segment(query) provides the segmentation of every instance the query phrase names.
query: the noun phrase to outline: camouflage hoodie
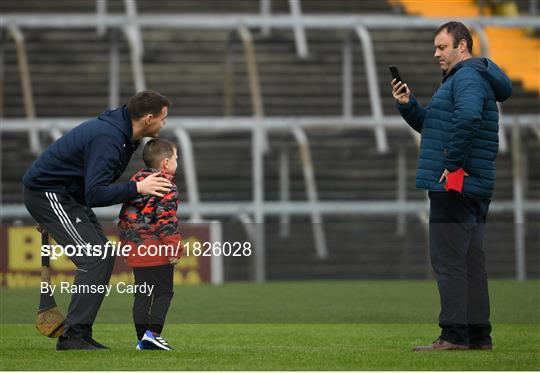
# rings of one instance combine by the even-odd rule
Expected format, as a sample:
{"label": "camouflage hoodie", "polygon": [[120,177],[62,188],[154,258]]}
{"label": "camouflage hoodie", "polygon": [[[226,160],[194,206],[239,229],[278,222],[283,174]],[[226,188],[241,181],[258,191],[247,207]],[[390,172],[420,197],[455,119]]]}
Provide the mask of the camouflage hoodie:
{"label": "camouflage hoodie", "polygon": [[[118,224],[122,245],[130,244],[132,249],[126,261],[133,267],[143,267],[169,264],[169,257],[181,257],[181,251],[176,251],[182,238],[178,231],[177,207],[179,202],[177,189],[174,183],[174,175],[152,168],[143,168],[132,176],[131,181],[138,182],[152,174],[161,172],[161,176],[172,182],[172,189],[162,197],[140,194],[124,203],[120,212]],[[174,252],[162,250],[158,255],[154,255],[147,249],[149,245],[172,245]],[[146,246],[141,250],[136,249],[141,245]]]}

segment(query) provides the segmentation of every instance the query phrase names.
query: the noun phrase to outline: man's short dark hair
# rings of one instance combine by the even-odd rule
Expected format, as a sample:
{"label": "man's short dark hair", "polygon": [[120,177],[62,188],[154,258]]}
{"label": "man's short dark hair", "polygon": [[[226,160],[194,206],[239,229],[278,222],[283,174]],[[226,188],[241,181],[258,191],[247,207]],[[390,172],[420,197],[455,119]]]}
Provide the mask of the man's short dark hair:
{"label": "man's short dark hair", "polygon": [[160,114],[163,107],[170,107],[171,103],[169,99],[157,92],[149,90],[145,90],[138,93],[130,99],[127,106],[132,120],[141,118],[147,114],[151,114],[157,116]]}
{"label": "man's short dark hair", "polygon": [[146,166],[155,169],[159,168],[159,164],[163,159],[172,157],[174,153],[177,148],[176,144],[168,140],[164,139],[157,138],[153,138],[146,143],[143,150],[143,159]]}
{"label": "man's short dark hair", "polygon": [[444,30],[454,38],[453,48],[457,48],[461,40],[465,40],[467,43],[467,48],[470,54],[472,53],[473,47],[473,40],[471,34],[466,26],[460,22],[452,21],[446,23],[442,25],[435,31],[434,36],[436,36]]}

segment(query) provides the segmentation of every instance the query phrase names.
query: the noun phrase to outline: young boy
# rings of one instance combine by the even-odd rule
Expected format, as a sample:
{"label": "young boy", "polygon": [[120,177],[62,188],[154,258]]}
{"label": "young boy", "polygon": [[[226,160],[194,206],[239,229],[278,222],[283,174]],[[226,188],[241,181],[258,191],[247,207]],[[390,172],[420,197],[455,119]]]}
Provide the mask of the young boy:
{"label": "young boy", "polygon": [[[175,144],[163,139],[156,138],[147,142],[143,150],[143,159],[146,167],[138,171],[130,180],[138,182],[153,174],[159,174],[171,182],[173,186],[168,193],[161,195],[139,195],[123,204],[119,217],[120,238],[123,245],[128,244],[132,248],[127,259],[128,264],[132,266],[136,285],[142,285],[153,286],[152,294],[134,293],[133,318],[138,340],[136,349],[169,350],[173,349],[161,335],[168,309],[173,296],[173,269],[183,253],[182,239],[177,230],[177,218],[178,196],[177,189],[173,181],[177,166],[177,150]],[[154,245],[159,250],[154,250],[150,245]]]}

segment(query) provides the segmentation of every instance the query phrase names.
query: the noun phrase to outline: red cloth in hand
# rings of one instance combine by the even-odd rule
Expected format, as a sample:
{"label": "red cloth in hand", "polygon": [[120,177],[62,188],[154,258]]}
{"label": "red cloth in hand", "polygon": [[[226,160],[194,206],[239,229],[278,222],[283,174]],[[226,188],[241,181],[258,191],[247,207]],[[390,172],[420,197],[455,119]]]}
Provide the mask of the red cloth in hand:
{"label": "red cloth in hand", "polygon": [[445,190],[448,191],[452,190],[456,191],[460,193],[462,192],[465,173],[463,168],[461,168],[453,172],[451,172],[447,175],[446,180]]}

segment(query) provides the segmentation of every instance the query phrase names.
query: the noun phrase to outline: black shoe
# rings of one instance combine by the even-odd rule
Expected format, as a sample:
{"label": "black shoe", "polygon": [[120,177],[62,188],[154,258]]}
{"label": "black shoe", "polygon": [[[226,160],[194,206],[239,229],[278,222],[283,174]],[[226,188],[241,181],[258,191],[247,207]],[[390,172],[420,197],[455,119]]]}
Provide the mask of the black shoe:
{"label": "black shoe", "polygon": [[80,337],[74,337],[66,336],[62,335],[58,340],[56,347],[56,351],[67,350],[98,350],[99,348],[89,343]]}
{"label": "black shoe", "polygon": [[83,336],[83,340],[92,345],[98,348],[99,349],[108,349],[110,348],[98,342],[91,337],[89,337],[85,336],[84,338]]}
{"label": "black shoe", "polygon": [[492,344],[491,343],[488,343],[484,344],[471,344],[469,348],[473,350],[492,350],[493,348]]}
{"label": "black shoe", "polygon": [[470,346],[466,345],[461,345],[452,343],[439,338],[430,345],[424,346],[416,346],[411,350],[415,352],[434,351],[457,350],[468,350]]}

